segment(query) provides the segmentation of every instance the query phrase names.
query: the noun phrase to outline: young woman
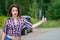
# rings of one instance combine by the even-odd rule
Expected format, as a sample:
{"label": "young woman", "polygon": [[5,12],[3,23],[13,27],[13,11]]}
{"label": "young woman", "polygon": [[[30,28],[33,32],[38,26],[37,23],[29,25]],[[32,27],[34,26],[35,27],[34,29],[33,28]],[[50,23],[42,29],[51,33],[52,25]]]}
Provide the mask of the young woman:
{"label": "young woman", "polygon": [[4,23],[4,27],[2,35],[2,39],[0,40],[21,40],[21,31],[23,26],[26,25],[32,28],[35,28],[39,25],[44,22],[46,22],[46,19],[43,17],[41,21],[33,25],[29,22],[27,21],[23,18],[22,18],[19,16],[20,12],[19,8],[16,4],[12,4],[9,9],[8,14],[10,16]]}

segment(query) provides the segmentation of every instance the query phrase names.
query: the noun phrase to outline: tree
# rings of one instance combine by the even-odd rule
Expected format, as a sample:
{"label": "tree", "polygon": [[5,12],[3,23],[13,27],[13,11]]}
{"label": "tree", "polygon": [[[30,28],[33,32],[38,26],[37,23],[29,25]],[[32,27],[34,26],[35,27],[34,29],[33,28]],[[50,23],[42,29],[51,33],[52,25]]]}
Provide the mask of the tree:
{"label": "tree", "polygon": [[33,3],[29,6],[29,10],[31,10],[27,13],[30,13],[28,14],[35,18],[37,18],[38,9],[38,5],[36,1],[38,0],[33,0]]}
{"label": "tree", "polygon": [[48,19],[60,19],[60,0],[51,0],[51,4],[49,5],[47,15]]}
{"label": "tree", "polygon": [[1,6],[0,4],[2,13],[1,15],[6,15],[5,4],[5,0],[0,0],[1,4]]}

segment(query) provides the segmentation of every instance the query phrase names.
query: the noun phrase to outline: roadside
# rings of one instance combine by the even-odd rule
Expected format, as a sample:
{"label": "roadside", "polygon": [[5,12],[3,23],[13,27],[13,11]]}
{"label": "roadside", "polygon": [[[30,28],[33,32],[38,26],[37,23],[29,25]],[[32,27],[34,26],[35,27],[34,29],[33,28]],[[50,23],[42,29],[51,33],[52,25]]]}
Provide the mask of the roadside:
{"label": "roadside", "polygon": [[25,40],[34,39],[35,36],[40,35],[53,30],[57,29],[59,28],[43,28],[41,29],[34,29],[32,33],[26,34],[28,35],[22,36],[22,38],[20,39]]}
{"label": "roadside", "polygon": [[25,36],[22,36],[22,40],[60,40],[59,36],[60,38],[60,28],[45,28],[43,29],[34,29],[34,32],[29,34]]}

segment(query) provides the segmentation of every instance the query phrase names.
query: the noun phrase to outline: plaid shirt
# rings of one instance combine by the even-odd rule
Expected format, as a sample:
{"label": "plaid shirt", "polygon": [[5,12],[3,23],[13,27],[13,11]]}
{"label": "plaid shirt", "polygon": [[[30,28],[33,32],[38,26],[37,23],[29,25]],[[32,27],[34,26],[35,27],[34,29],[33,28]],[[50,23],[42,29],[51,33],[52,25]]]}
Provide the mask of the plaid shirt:
{"label": "plaid shirt", "polygon": [[11,17],[7,19],[4,23],[4,27],[3,32],[7,34],[7,35],[14,36],[21,36],[21,31],[24,25],[28,26],[28,27],[32,28],[32,24],[24,19],[23,18],[19,18],[18,16],[17,21],[18,25],[16,26],[15,27],[14,19]]}

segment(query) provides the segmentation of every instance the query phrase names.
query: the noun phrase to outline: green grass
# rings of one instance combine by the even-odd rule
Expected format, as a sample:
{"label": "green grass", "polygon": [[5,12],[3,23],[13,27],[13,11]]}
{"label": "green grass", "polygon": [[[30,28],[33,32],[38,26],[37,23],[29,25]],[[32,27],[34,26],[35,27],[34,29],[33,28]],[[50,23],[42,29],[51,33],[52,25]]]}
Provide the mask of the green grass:
{"label": "green grass", "polygon": [[60,20],[49,20],[45,23],[41,24],[38,28],[55,28],[60,27]]}
{"label": "green grass", "polygon": [[31,19],[32,24],[34,24],[38,22],[39,22],[39,20],[32,18]]}
{"label": "green grass", "polygon": [[0,29],[3,28],[4,24],[4,22],[7,17],[3,16],[0,16]]}

